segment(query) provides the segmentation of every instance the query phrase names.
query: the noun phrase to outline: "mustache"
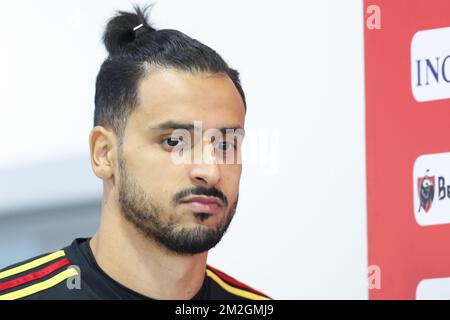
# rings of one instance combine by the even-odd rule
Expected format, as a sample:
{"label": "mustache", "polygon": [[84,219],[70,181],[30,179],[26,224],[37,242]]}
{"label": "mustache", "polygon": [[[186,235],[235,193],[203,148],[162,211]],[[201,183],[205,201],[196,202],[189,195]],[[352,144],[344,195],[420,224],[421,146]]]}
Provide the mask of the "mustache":
{"label": "mustache", "polygon": [[222,200],[223,204],[228,207],[228,200],[225,194],[216,188],[212,187],[213,188],[207,188],[199,186],[194,188],[184,190],[177,192],[173,198],[173,203],[176,204],[180,203],[182,200],[184,198],[191,195],[200,195],[216,197]]}

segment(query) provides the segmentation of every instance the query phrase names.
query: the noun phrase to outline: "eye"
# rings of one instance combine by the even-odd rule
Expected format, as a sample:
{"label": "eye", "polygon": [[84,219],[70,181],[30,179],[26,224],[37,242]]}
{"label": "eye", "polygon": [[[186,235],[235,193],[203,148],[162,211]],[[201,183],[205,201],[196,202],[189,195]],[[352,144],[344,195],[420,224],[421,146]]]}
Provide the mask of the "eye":
{"label": "eye", "polygon": [[162,142],[165,147],[172,148],[176,147],[182,144],[183,142],[183,137],[181,136],[178,137],[170,136],[163,139]]}
{"label": "eye", "polygon": [[221,141],[216,144],[216,148],[220,150],[219,151],[223,152],[227,152],[237,148],[234,142],[226,141]]}

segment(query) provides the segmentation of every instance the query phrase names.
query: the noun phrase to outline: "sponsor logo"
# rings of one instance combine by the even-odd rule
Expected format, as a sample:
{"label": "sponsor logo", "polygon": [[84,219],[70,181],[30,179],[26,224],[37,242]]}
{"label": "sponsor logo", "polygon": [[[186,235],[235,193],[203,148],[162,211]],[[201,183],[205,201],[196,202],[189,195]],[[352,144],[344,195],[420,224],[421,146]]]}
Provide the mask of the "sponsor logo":
{"label": "sponsor logo", "polygon": [[423,155],[417,158],[414,164],[413,173],[413,189],[414,215],[418,224],[424,226],[450,223],[450,185],[448,184],[450,181],[450,153],[435,154]]}
{"label": "sponsor logo", "polygon": [[415,99],[420,102],[430,101],[450,98],[450,41],[447,40],[450,38],[450,27],[435,29],[418,31],[413,37],[411,43],[411,82],[412,92]]}
{"label": "sponsor logo", "polygon": [[420,281],[416,289],[416,300],[450,300],[450,278],[433,278],[431,279],[424,279]]}

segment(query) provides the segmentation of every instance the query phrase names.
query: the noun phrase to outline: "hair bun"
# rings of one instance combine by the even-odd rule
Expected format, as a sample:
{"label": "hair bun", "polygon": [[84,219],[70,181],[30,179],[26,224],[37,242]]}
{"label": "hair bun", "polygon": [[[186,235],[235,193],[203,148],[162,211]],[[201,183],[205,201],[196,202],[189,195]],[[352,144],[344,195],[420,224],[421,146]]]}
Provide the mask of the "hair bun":
{"label": "hair bun", "polygon": [[[153,27],[151,27],[147,20],[148,14],[148,10],[153,6],[151,5],[142,9],[138,6],[134,6],[135,12],[129,12],[119,11],[116,16],[115,16],[108,21],[105,32],[103,36],[103,42],[109,54],[112,55],[116,53],[121,52],[128,46],[134,42],[142,33],[152,33],[156,31]],[[134,29],[142,24],[142,26],[135,30]]]}

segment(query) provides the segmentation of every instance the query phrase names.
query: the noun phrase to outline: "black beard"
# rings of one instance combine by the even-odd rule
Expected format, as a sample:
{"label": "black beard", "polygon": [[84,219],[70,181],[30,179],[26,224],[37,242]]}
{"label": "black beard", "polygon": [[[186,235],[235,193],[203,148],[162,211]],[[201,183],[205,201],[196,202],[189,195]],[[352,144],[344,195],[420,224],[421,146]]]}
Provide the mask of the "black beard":
{"label": "black beard", "polygon": [[[231,205],[225,217],[216,228],[212,229],[202,225],[199,225],[193,228],[184,228],[170,221],[166,223],[162,221],[160,217],[163,213],[161,208],[157,206],[150,196],[132,179],[128,173],[124,159],[119,154],[119,169],[120,173],[119,194],[119,204],[124,217],[136,227],[143,235],[170,251],[179,254],[196,254],[207,251],[216,246],[220,241],[227,230],[234,216],[237,207],[238,199]],[[195,216],[199,221],[203,221],[208,218],[208,214],[204,213],[196,213]]]}

